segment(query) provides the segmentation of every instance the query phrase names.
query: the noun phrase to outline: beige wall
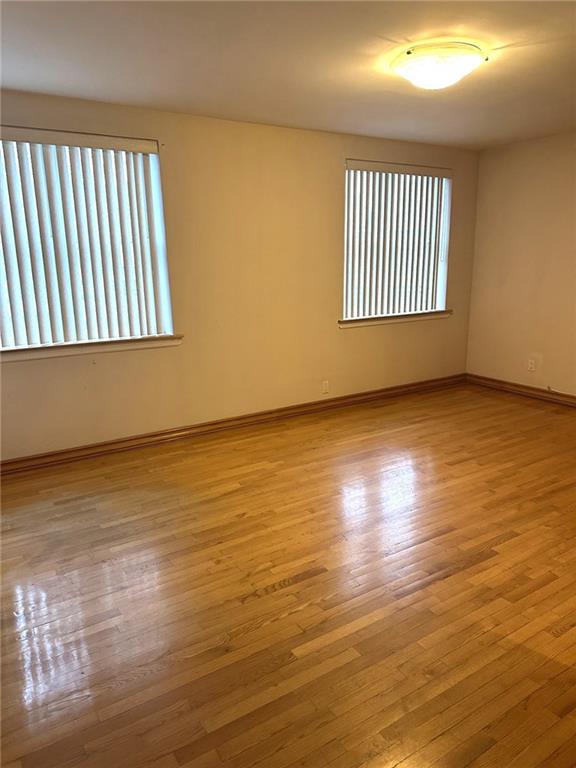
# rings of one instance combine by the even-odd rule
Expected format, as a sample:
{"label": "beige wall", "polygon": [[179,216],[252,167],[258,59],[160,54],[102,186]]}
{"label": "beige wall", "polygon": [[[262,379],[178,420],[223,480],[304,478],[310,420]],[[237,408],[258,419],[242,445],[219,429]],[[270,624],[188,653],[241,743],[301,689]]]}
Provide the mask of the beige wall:
{"label": "beige wall", "polygon": [[[3,363],[3,458],[32,454],[303,402],[321,399],[321,381],[330,380],[329,397],[459,373],[465,370],[475,213],[477,154],[456,149],[240,123],[64,99],[5,93],[1,120],[7,124],[158,138],[160,143],[175,329],[185,335],[181,346]],[[448,302],[455,312],[452,318],[340,330],[337,324],[342,305],[343,171],[345,157],[450,166],[455,170]]]}
{"label": "beige wall", "polygon": [[[513,144],[481,153],[480,162],[475,256],[468,361],[468,372],[576,395],[576,133]],[[533,373],[528,370],[528,359],[534,359],[537,368]]]}

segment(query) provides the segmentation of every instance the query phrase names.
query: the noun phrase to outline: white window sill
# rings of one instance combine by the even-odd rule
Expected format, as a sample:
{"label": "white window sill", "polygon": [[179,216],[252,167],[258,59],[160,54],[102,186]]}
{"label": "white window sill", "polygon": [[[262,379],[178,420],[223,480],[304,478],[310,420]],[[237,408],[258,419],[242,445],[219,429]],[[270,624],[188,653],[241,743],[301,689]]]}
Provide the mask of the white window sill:
{"label": "white window sill", "polygon": [[92,355],[111,352],[121,352],[180,345],[184,336],[180,334],[172,335],[150,336],[134,338],[125,338],[102,341],[72,342],[54,345],[16,348],[1,351],[0,360],[2,364],[47,358],[62,357],[91,354]]}
{"label": "white window sill", "polygon": [[345,320],[339,320],[338,324],[340,328],[344,329],[376,325],[382,325],[422,321],[426,320],[441,319],[451,317],[453,313],[452,309],[440,310],[428,312],[422,312],[399,315],[393,315]]}

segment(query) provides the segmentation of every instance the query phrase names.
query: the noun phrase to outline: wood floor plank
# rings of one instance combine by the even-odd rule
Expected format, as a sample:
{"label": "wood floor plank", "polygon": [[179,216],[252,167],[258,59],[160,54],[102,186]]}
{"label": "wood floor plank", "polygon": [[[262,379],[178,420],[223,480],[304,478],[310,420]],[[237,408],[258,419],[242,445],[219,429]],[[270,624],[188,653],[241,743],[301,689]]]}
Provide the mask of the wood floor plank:
{"label": "wood floor plank", "polygon": [[462,384],[447,391],[416,394],[220,433],[7,477],[3,484],[2,683],[2,765],[6,768],[524,768],[576,768],[576,410]]}

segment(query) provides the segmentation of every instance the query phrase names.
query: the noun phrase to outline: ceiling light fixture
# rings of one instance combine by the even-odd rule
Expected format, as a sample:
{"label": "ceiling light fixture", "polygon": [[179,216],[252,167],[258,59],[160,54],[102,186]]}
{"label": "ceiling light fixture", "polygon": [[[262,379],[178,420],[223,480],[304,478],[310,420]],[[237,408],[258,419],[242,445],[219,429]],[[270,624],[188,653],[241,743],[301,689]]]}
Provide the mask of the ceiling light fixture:
{"label": "ceiling light fixture", "polygon": [[482,51],[480,47],[471,43],[460,42],[419,43],[403,51],[392,63],[393,70],[419,88],[428,89],[442,89],[453,85],[469,74],[489,58]]}

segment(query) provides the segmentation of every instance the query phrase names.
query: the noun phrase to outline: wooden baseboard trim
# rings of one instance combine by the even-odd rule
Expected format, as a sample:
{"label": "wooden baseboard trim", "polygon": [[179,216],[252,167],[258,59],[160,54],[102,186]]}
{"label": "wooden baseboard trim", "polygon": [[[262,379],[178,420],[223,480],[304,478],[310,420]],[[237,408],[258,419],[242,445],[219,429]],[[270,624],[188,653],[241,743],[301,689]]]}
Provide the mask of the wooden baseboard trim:
{"label": "wooden baseboard trim", "polygon": [[444,389],[465,383],[467,378],[465,373],[457,375],[424,381],[300,404],[234,417],[120,439],[74,448],[3,461],[0,466],[3,476],[72,462],[88,458],[99,457],[118,452],[180,440],[198,435],[214,433],[250,425],[267,423],[297,416],[366,403],[403,395]]}
{"label": "wooden baseboard trim", "polygon": [[530,386],[471,374],[467,374],[466,379],[468,383],[500,391],[508,392],[514,394],[572,407],[576,407],[576,396],[569,394]]}

